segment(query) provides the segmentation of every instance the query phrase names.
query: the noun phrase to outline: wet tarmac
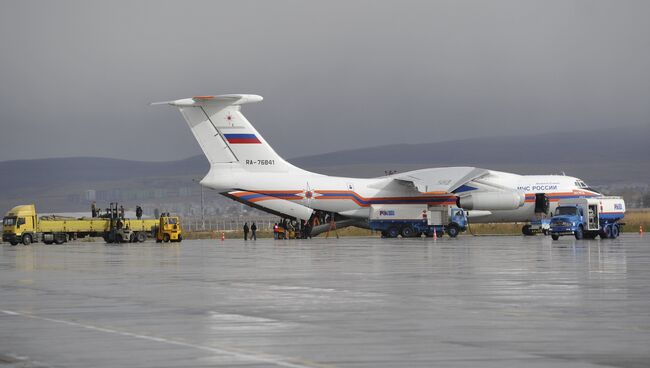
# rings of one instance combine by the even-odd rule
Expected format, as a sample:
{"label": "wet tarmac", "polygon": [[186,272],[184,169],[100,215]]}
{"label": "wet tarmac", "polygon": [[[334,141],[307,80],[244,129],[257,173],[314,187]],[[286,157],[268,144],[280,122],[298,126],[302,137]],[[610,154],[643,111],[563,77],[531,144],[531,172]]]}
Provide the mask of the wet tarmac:
{"label": "wet tarmac", "polygon": [[627,234],[616,240],[576,241],[567,237],[556,242],[544,237],[460,237],[456,239],[313,239],[309,241],[185,241],[181,246],[150,243],[117,246],[100,243],[70,243],[66,245],[0,246],[0,367],[502,367],[650,367],[650,237]]}

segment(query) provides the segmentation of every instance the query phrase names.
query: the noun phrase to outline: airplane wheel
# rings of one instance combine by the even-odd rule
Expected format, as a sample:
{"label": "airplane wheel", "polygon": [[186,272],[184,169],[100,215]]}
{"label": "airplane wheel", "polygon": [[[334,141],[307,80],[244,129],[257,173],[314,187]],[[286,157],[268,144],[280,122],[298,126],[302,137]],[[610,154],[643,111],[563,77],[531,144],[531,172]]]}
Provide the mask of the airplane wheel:
{"label": "airplane wheel", "polygon": [[527,224],[522,227],[522,234],[526,236],[530,236],[534,235],[531,229],[531,225]]}
{"label": "airplane wheel", "polygon": [[388,237],[392,238],[396,238],[399,234],[399,230],[395,227],[390,227],[388,231]]}
{"label": "airplane wheel", "polygon": [[415,234],[415,232],[412,227],[408,226],[407,226],[403,228],[402,227],[401,235],[406,238],[413,237]]}

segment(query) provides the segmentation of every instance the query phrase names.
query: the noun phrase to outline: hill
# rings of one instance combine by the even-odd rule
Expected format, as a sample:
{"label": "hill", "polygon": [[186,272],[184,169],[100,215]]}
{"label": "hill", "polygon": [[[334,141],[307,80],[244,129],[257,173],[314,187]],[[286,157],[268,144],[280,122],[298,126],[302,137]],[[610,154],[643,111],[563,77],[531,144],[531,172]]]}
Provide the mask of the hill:
{"label": "hill", "polygon": [[[421,144],[402,144],[350,150],[291,159],[291,163],[308,170],[335,175],[370,177],[384,175],[385,170],[405,171],[428,167],[462,165],[482,167],[525,174],[548,174],[565,172],[571,175],[580,177],[597,186],[630,185],[647,185],[650,181],[650,146],[647,141],[650,136],[650,125],[638,127],[560,134],[549,134],[530,136],[496,137]],[[200,178],[208,171],[209,165],[204,155],[170,162],[146,162],[87,157],[5,161],[0,163],[0,206],[4,209],[18,203],[37,202],[42,210],[72,211],[85,210],[88,202],[84,196],[85,190],[97,191],[97,199],[106,202],[113,200],[128,203],[149,203],[153,206],[164,206],[172,202],[187,207],[198,201],[200,193],[194,179]],[[221,202],[214,195],[208,200]]]}

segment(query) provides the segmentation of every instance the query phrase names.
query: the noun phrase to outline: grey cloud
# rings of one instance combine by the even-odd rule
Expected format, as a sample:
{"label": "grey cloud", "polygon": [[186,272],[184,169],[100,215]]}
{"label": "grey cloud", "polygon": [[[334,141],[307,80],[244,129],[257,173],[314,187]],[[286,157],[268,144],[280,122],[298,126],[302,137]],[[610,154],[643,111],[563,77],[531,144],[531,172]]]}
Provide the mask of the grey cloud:
{"label": "grey cloud", "polygon": [[608,126],[650,124],[650,24],[646,19],[650,6],[646,1],[594,1],[356,2],[171,2],[161,1],[121,2],[47,2],[15,1],[0,4],[0,160],[70,156],[96,156],[167,161],[200,153],[179,113],[171,108],[147,106],[149,102],[213,93],[255,93],[266,97],[264,103],[246,107],[245,113],[278,152],[288,157],[390,143],[421,143],[463,138],[591,129]]}

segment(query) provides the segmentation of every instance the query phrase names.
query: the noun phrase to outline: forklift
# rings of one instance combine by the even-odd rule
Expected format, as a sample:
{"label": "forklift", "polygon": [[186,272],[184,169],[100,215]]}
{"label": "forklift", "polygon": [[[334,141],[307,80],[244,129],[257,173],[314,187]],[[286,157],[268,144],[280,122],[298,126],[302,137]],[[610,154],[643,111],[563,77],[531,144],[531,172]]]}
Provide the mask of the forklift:
{"label": "forklift", "polygon": [[172,216],[168,213],[162,213],[159,220],[159,224],[156,226],[155,231],[156,243],[166,242],[182,242],[182,231],[179,217],[175,216]]}

